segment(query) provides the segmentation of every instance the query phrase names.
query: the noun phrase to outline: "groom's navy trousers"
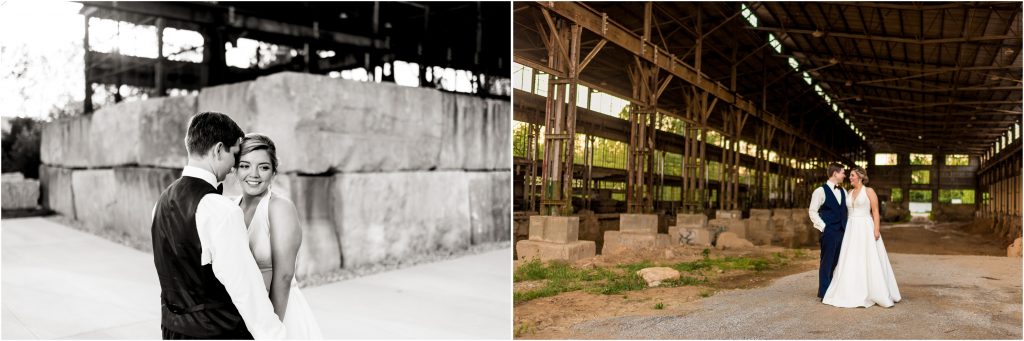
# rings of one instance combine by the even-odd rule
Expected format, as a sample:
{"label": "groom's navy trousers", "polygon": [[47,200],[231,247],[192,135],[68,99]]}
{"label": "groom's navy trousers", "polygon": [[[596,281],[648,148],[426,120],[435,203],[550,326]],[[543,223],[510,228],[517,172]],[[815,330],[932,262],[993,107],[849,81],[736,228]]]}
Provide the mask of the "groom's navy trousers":
{"label": "groom's navy trousers", "polygon": [[822,186],[826,197],[825,201],[819,209],[818,212],[825,224],[824,230],[820,240],[821,252],[819,274],[819,286],[817,296],[822,299],[830,284],[834,270],[837,265],[846,225],[847,221],[847,212],[845,191],[839,191],[841,198],[837,199],[833,193],[832,189],[827,186]]}

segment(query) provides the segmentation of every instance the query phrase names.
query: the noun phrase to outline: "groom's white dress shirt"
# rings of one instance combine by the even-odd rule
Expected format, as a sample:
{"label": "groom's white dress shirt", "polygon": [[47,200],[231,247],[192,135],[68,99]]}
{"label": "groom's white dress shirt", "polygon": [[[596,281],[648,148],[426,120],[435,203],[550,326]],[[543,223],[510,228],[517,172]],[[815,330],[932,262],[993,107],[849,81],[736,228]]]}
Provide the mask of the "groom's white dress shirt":
{"label": "groom's white dress shirt", "polygon": [[[822,188],[818,187],[813,191],[809,208],[809,215],[813,225],[818,230],[824,232],[825,224],[818,211],[827,198]],[[836,188],[836,185],[830,180],[825,183],[833,192],[834,197],[836,198],[837,202],[841,204],[842,197],[840,191],[846,195],[846,190],[842,187]]]}
{"label": "groom's white dress shirt", "polygon": [[[263,277],[249,249],[247,233],[241,208],[224,196],[208,194],[201,199],[196,210],[196,226],[202,250],[201,265],[211,264],[215,276],[225,288],[244,321],[248,330],[255,339],[284,339],[286,335],[284,325],[274,311]],[[214,174],[201,168],[186,166],[181,175],[204,180],[216,188],[218,183]]]}

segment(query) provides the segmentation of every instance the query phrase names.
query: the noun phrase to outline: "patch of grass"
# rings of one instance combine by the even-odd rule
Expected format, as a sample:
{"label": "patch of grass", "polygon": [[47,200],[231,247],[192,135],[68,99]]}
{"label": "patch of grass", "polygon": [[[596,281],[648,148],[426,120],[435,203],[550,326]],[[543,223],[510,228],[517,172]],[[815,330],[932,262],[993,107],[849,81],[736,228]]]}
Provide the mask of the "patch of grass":
{"label": "patch of grass", "polygon": [[[704,259],[667,265],[646,261],[618,265],[609,268],[599,267],[588,269],[576,269],[567,263],[555,261],[546,263],[536,260],[525,263],[516,268],[513,278],[514,282],[546,280],[542,287],[532,290],[516,292],[512,295],[516,304],[539,298],[554,296],[564,292],[583,290],[591,293],[609,295],[647,289],[647,283],[636,274],[640,269],[659,266],[667,266],[684,273],[677,279],[663,282],[662,286],[672,287],[701,285],[709,283],[705,271],[724,270],[738,270],[761,271],[785,265],[794,257],[800,257],[801,253],[792,256],[788,253],[776,253],[766,257],[753,258],[747,257],[731,257],[711,258],[708,252],[704,252]],[[701,291],[702,297],[710,296],[712,292]],[[623,299],[628,299],[628,295],[623,295]]]}
{"label": "patch of grass", "polygon": [[654,305],[654,309],[659,310],[665,309],[664,308],[664,304],[660,302]]}
{"label": "patch of grass", "polygon": [[515,328],[514,335],[514,337],[520,337],[524,335],[530,331],[530,327],[529,324],[524,322]]}

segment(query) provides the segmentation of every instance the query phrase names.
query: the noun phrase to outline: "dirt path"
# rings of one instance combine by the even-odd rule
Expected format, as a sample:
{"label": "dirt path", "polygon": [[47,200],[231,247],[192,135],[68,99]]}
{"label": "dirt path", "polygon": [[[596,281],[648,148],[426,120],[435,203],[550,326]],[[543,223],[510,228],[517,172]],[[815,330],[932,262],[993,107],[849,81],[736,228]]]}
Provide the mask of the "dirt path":
{"label": "dirt path", "polygon": [[[981,255],[1005,255],[1005,250],[990,238],[961,231],[962,224],[902,224],[883,226],[883,233],[904,300],[892,308],[844,309],[822,305],[814,296],[817,284],[817,251],[810,251],[811,259],[792,263],[785,268],[761,272],[738,273],[710,289],[705,287],[656,288],[616,295],[600,295],[572,292],[515,305],[515,326],[518,338],[539,339],[577,338],[770,339],[847,338],[874,339],[954,339],[958,338],[991,339],[1021,338],[1021,259]],[[654,309],[656,303],[663,303],[664,309]]]}

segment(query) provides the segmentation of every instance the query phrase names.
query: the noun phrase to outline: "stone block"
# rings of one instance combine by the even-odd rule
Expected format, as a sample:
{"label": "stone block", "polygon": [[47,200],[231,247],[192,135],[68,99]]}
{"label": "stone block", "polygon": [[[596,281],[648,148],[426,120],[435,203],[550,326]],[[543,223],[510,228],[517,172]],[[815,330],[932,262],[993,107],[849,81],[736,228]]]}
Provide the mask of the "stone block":
{"label": "stone block", "polygon": [[556,243],[532,240],[523,240],[516,243],[516,252],[520,260],[527,260],[538,259],[542,261],[550,261],[555,260],[571,262],[582,259],[596,256],[596,246],[594,241],[576,241],[568,243]]}
{"label": "stone block", "polygon": [[687,228],[675,226],[669,228],[669,236],[673,245],[707,246],[711,246],[711,232],[704,228]]}
{"label": "stone block", "polygon": [[716,210],[716,219],[742,219],[742,210]]}
{"label": "stone block", "polygon": [[276,180],[282,179],[289,186],[273,189],[276,195],[280,189],[286,190],[282,194],[289,198],[295,205],[303,232],[302,241],[296,259],[296,275],[301,279],[311,275],[333,271],[342,268],[342,258],[340,240],[338,236],[338,226],[336,222],[333,186],[334,177],[321,176],[279,175]]}
{"label": "stone block", "polygon": [[25,178],[23,174],[19,172],[10,172],[8,173],[4,173],[0,174],[0,179],[2,179],[2,181],[17,181],[24,180]]}
{"label": "stone block", "polygon": [[1008,246],[1007,251],[1007,257],[1022,257],[1022,239],[1018,236],[1011,245]]}
{"label": "stone block", "polygon": [[82,115],[53,121],[48,123],[43,127],[40,144],[40,156],[43,164],[66,168],[84,168],[90,166],[90,159],[92,152],[92,145],[89,141],[95,137],[91,131],[93,115]]}
{"label": "stone block", "polygon": [[729,232],[722,232],[718,237],[716,241],[716,248],[720,250],[727,249],[740,249],[751,248],[755,245],[747,240],[737,236],[736,234]]}
{"label": "stone block", "polygon": [[745,238],[756,245],[770,245],[773,234],[773,229],[770,218],[765,218],[752,218],[746,220],[747,224],[745,234]]}
{"label": "stone block", "polygon": [[658,248],[671,246],[669,234],[642,234],[617,231],[605,231],[604,236],[602,250],[601,254],[615,254],[624,252],[630,250],[650,250]]}
{"label": "stone block", "polygon": [[712,229],[720,228],[724,228],[726,231],[734,233],[741,238],[745,238],[747,234],[747,228],[746,227],[747,223],[745,220],[737,219],[713,219],[708,222],[708,227]]}
{"label": "stone block", "polygon": [[[103,169],[99,170],[76,170],[72,172],[72,190],[74,194],[74,203],[77,220],[81,221],[87,230],[97,232],[116,229],[114,219],[116,215],[113,211],[118,209],[118,191],[115,173],[114,169]],[[151,215],[153,207],[147,210]]]}
{"label": "stone block", "polygon": [[334,208],[344,268],[356,268],[384,262],[408,259],[417,255],[434,251],[466,249],[471,243],[471,225],[469,209],[468,181],[464,172],[401,172],[397,173],[367,173],[337,174],[333,183]]}
{"label": "stone block", "polygon": [[706,227],[708,220],[707,216],[704,214],[677,214],[676,225],[682,227],[692,227],[701,228]]}
{"label": "stone block", "polygon": [[620,214],[619,231],[631,233],[652,234],[657,234],[658,230],[658,216],[654,214]]}
{"label": "stone block", "polygon": [[471,170],[494,169],[510,169],[511,152],[510,147],[510,107],[507,101],[487,100],[474,96],[450,93],[443,94],[444,121],[443,137],[439,162],[441,169],[466,169]]}
{"label": "stone block", "polygon": [[344,172],[373,172],[429,170],[438,169],[447,113],[442,92],[430,89],[407,87],[389,83],[369,83],[330,78],[325,76],[288,72],[280,72],[247,83],[205,88],[199,96],[198,111],[220,111],[232,116],[246,132],[261,132],[274,140],[279,150],[294,152],[279,153],[280,164],[279,172],[324,173],[332,170]]}
{"label": "stone block", "polygon": [[469,205],[471,225],[471,240],[474,245],[482,243],[505,241],[510,240],[511,226],[511,214],[510,187],[511,173],[507,171],[500,171],[496,172],[474,172],[468,174],[469,186]]}
{"label": "stone block", "polygon": [[64,168],[54,167],[46,165],[40,165],[40,184],[41,200],[43,207],[50,209],[64,216],[72,219],[76,219],[73,197],[72,182],[72,170]]}
{"label": "stone block", "polygon": [[766,219],[772,217],[772,210],[770,209],[750,209],[750,219]]}
{"label": "stone block", "polygon": [[487,125],[489,129],[486,136],[490,142],[490,147],[488,150],[491,164],[490,169],[501,170],[510,170],[512,162],[512,148],[509,148],[512,144],[511,124],[512,120],[512,109],[511,102],[507,100],[487,99],[488,111],[491,119]]}
{"label": "stone block", "polygon": [[[5,175],[2,179],[2,199],[2,209],[33,209],[39,207],[40,189],[40,184],[39,180],[33,179],[18,179],[14,175],[10,179]],[[19,175],[21,173],[14,173]]]}
{"label": "stone block", "polygon": [[795,225],[788,214],[783,216],[773,216],[771,220],[772,228],[773,232],[772,243],[778,245],[789,247],[795,247],[799,242],[796,240]]}
{"label": "stone block", "polygon": [[538,216],[530,216],[530,240],[557,243],[567,243],[577,241],[579,234],[579,217],[549,216]]}
{"label": "stone block", "polygon": [[[148,250],[151,246],[152,214],[161,193],[176,180],[180,177],[181,171],[177,169],[124,167],[113,169],[114,186],[106,189],[114,193],[113,206],[106,207],[104,211],[84,213],[81,206],[75,205],[80,219],[88,223],[88,219],[96,219],[92,213],[96,213],[108,215],[102,222],[109,224],[105,230],[118,232],[137,241]],[[76,189],[84,186],[78,183],[79,178],[75,178],[76,203],[87,201],[90,194],[104,189],[98,188],[83,192]],[[106,179],[106,175],[101,173],[92,175],[102,179]],[[93,171],[74,171],[75,176],[82,172],[95,172]],[[99,197],[106,199],[106,194]]]}
{"label": "stone block", "polygon": [[643,279],[648,285],[648,287],[654,287],[660,285],[662,281],[675,280],[680,277],[680,272],[672,268],[666,267],[653,267],[651,268],[645,268],[637,271],[637,275]]}
{"label": "stone block", "polygon": [[196,113],[196,96],[176,96],[157,98],[141,101],[124,102],[104,107],[93,114],[91,125],[92,136],[85,140],[68,142],[74,143],[91,144],[90,167],[110,167],[132,165],[167,167],[183,167],[187,161],[187,154],[184,142],[189,118]]}

